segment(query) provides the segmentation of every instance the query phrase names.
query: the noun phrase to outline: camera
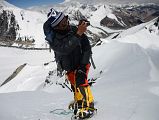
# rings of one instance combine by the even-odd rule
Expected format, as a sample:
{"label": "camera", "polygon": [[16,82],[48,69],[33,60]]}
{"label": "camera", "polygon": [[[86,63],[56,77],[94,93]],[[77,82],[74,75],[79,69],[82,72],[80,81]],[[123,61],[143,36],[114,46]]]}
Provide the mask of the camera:
{"label": "camera", "polygon": [[91,25],[90,24],[89,20],[87,23],[86,21],[87,26]]}
{"label": "camera", "polygon": [[90,25],[90,21],[89,21],[85,19],[81,19],[79,22],[79,26],[83,21],[87,24],[88,27]]}

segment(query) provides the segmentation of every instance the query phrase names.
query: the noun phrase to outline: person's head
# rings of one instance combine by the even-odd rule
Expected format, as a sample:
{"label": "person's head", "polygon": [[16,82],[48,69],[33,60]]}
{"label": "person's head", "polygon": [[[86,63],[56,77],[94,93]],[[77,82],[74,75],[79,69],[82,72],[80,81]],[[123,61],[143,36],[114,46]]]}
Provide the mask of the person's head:
{"label": "person's head", "polygon": [[69,27],[69,25],[68,16],[66,16],[61,12],[59,12],[55,11],[53,8],[49,10],[51,11],[48,13],[48,20],[50,21],[51,25],[52,28],[56,30],[60,30],[63,31],[68,29]]}

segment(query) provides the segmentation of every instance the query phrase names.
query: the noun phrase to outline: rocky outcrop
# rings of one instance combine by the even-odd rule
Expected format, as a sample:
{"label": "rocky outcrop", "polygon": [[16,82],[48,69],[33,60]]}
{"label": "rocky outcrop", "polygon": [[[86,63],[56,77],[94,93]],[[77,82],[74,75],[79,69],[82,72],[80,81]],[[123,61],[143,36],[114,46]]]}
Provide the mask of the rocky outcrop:
{"label": "rocky outcrop", "polygon": [[73,14],[72,15],[72,19],[75,20],[79,21],[80,20],[85,18],[83,14],[82,16],[82,14],[78,9],[76,12],[75,10]]}
{"label": "rocky outcrop", "polygon": [[159,16],[159,6],[157,5],[153,5],[153,4],[151,5],[132,6],[116,7],[112,7],[113,14],[117,17],[118,21],[117,21],[114,19],[109,18],[106,16],[103,20],[102,19],[100,24],[103,26],[110,27],[108,28],[115,29],[125,29],[129,28],[133,26],[135,26],[144,22],[147,22]]}
{"label": "rocky outcrop", "polygon": [[16,32],[19,28],[19,25],[16,23],[15,16],[11,11],[3,10],[1,14],[0,12],[0,41],[3,45],[3,43],[10,45],[12,45],[16,39]]}
{"label": "rocky outcrop", "polygon": [[20,65],[8,78],[0,85],[2,86],[10,81],[18,75],[18,73],[28,64],[24,63],[26,64]]}

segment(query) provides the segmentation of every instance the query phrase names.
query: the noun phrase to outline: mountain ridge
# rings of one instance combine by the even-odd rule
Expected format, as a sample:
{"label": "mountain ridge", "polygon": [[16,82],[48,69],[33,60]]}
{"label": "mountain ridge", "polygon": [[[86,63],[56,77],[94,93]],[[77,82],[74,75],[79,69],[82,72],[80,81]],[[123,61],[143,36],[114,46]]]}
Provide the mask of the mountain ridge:
{"label": "mountain ridge", "polygon": [[[153,19],[158,15],[159,8],[158,5],[154,4],[140,5],[122,6],[122,7],[110,5],[105,5],[96,4],[98,5],[83,4],[75,1],[73,2],[69,1],[65,1],[64,3],[59,4],[40,7],[38,7],[27,9],[22,9],[11,5],[5,1],[2,1],[2,6],[0,10],[1,11],[0,16],[1,16],[0,23],[0,36],[1,34],[0,40],[0,44],[3,45],[13,46],[13,45],[21,47],[31,47],[36,48],[34,47],[43,48],[48,47],[48,46],[45,41],[45,37],[43,31],[43,24],[46,20],[47,19],[47,15],[46,15],[51,7],[58,10],[58,11],[62,11],[66,14],[69,15],[69,19],[71,24],[77,25],[79,20],[82,18],[86,18],[87,19],[91,22],[91,26],[88,27],[88,31],[86,33],[88,36],[92,44],[96,44],[97,41],[100,41],[101,38],[105,38],[112,34],[116,32],[122,31],[131,27]],[[144,20],[145,16],[148,18],[147,21]],[[149,12],[146,11],[149,10]],[[143,13],[140,12],[142,11]]]}
{"label": "mountain ridge", "polygon": [[117,5],[121,4],[122,6],[122,4],[126,5],[135,4],[142,4],[145,3],[143,4],[147,3],[145,4],[150,3],[152,3],[159,4],[159,1],[157,0],[132,0],[134,1],[130,0],[86,0],[88,1],[84,0],[72,0],[74,1],[69,0],[65,0],[64,3],[78,2],[86,4],[94,4],[92,5],[99,4],[104,4],[113,5],[111,4]]}

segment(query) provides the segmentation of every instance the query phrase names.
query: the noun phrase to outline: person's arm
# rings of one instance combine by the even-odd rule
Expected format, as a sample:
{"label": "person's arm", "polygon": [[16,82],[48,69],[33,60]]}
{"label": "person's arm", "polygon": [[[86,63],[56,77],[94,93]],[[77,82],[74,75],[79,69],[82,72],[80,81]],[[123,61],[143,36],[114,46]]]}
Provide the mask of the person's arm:
{"label": "person's arm", "polygon": [[77,31],[75,34],[68,34],[67,37],[66,36],[63,40],[59,40],[55,38],[53,42],[51,43],[50,44],[53,50],[58,53],[64,55],[66,55],[72,52],[74,49],[75,48],[78,46],[80,46],[80,42],[81,44],[80,40],[82,40],[83,33],[87,30],[86,29],[87,26],[85,22],[82,22],[82,24],[78,26]]}

